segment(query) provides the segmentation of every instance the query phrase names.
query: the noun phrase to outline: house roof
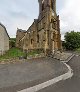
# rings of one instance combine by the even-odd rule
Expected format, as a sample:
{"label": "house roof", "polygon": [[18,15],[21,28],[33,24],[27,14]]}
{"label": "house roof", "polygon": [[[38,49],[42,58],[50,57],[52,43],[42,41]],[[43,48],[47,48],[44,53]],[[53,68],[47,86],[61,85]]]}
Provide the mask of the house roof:
{"label": "house roof", "polygon": [[5,30],[5,31],[9,38],[10,38],[7,31],[5,26],[1,23],[0,24]]}
{"label": "house roof", "polygon": [[26,30],[18,29],[17,27],[17,31],[26,33]]}

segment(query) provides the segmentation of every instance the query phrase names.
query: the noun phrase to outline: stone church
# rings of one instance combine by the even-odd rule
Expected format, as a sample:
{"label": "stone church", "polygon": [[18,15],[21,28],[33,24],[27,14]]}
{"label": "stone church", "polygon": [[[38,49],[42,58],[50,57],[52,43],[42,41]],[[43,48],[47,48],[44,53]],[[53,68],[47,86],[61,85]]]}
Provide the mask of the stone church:
{"label": "stone church", "polygon": [[20,48],[24,50],[34,50],[39,49],[44,51],[46,53],[44,54],[50,53],[54,53],[54,51],[61,50],[62,48],[61,39],[60,28],[60,24],[59,15],[57,15],[56,10],[56,0],[38,0],[39,4],[39,14],[38,19],[34,19],[34,21],[27,31],[26,31],[19,29],[17,30],[16,39],[16,47]]}

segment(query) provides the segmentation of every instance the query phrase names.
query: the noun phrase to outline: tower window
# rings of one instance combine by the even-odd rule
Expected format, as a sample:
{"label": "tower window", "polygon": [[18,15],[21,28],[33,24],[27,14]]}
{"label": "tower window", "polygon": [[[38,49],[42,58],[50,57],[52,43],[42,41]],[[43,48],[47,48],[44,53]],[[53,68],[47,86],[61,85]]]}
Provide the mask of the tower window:
{"label": "tower window", "polygon": [[53,0],[51,0],[51,7],[53,11]]}
{"label": "tower window", "polygon": [[42,12],[44,9],[44,0],[42,2]]}
{"label": "tower window", "polygon": [[42,5],[42,12],[44,9],[44,2]]}

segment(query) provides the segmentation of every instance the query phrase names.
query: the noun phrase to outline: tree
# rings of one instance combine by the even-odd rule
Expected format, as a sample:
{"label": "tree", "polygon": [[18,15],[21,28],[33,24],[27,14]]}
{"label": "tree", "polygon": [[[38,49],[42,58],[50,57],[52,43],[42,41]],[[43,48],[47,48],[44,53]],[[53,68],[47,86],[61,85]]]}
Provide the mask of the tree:
{"label": "tree", "polygon": [[10,48],[15,47],[16,39],[17,38],[10,38]]}
{"label": "tree", "polygon": [[80,48],[80,32],[76,32],[72,31],[71,32],[67,32],[64,37],[65,39],[65,45],[66,49],[71,50],[73,50],[77,48]]}

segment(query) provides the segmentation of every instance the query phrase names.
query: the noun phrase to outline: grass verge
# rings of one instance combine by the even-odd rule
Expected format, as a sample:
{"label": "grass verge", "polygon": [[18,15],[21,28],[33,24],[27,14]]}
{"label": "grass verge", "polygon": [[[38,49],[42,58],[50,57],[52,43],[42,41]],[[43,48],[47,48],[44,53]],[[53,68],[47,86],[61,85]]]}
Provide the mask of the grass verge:
{"label": "grass verge", "polygon": [[20,56],[24,56],[25,54],[20,50],[16,48],[11,48],[11,49],[4,54],[5,55],[0,56],[0,60],[7,59],[16,58]]}
{"label": "grass verge", "polygon": [[27,57],[31,56],[34,57],[37,53],[37,55],[41,53],[41,51],[37,50],[34,51],[34,50],[27,53],[25,53],[19,49],[17,48],[11,48],[11,49],[4,54],[5,55],[0,56],[0,62],[3,60],[11,59],[20,57],[23,56],[21,57],[26,57],[29,56]]}

